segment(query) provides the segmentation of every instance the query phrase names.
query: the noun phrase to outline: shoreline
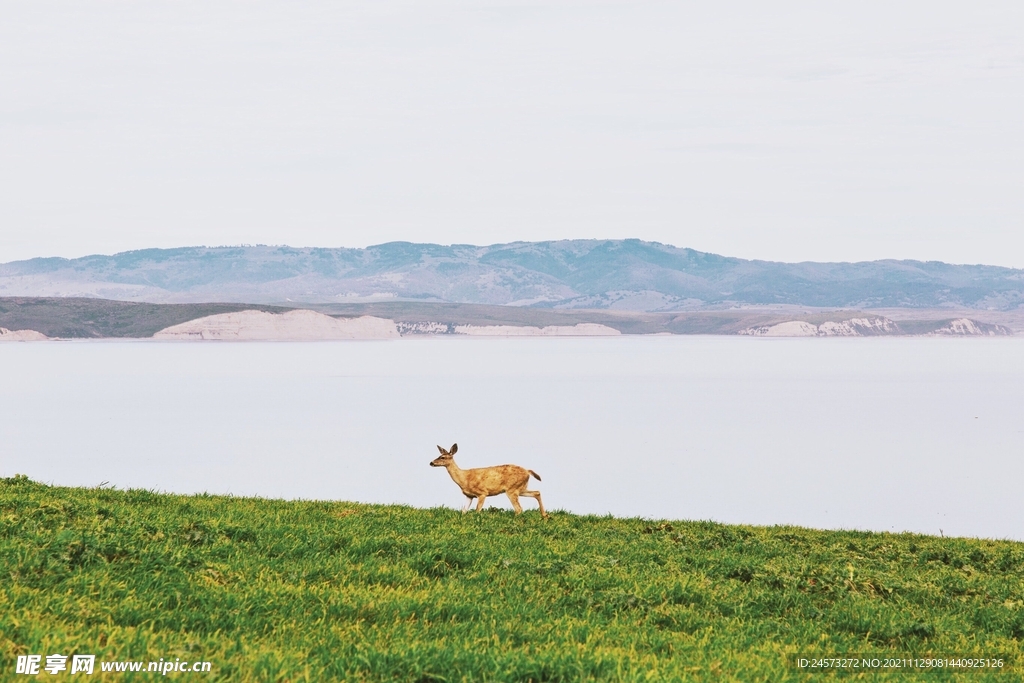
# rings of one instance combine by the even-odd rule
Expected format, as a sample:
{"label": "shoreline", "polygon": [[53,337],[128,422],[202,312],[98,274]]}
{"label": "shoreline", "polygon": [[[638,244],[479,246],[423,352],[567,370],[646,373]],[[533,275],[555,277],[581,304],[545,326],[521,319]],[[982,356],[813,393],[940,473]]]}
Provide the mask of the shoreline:
{"label": "shoreline", "polygon": [[40,339],[0,342],[0,348],[27,344],[36,345],[51,343],[117,343],[190,344],[235,344],[282,343],[311,344],[357,342],[389,342],[446,340],[453,341],[480,340],[484,341],[519,340],[664,339],[694,339],[749,340],[753,343],[770,343],[774,341],[819,340],[845,341],[850,342],[861,340],[971,340],[1008,341],[1024,339],[1024,335],[989,336],[985,335],[970,336],[936,335],[932,334],[910,335],[819,337],[793,336],[764,336],[704,333],[686,334],[660,333],[604,335],[510,335],[423,334],[405,335],[395,338],[311,339],[163,339],[151,337],[51,337]]}

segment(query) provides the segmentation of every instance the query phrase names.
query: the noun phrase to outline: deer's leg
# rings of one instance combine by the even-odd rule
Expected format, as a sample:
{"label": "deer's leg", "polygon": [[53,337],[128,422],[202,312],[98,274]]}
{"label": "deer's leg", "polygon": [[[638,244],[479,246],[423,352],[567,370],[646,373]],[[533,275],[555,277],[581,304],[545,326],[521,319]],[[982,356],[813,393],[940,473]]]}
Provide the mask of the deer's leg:
{"label": "deer's leg", "polygon": [[535,498],[538,502],[540,513],[544,519],[548,517],[546,512],[541,499],[541,495],[539,491],[531,491],[525,490],[520,492],[521,495]]}
{"label": "deer's leg", "polygon": [[481,511],[483,507],[487,496],[483,494],[478,497],[476,509],[477,512]]}
{"label": "deer's leg", "polygon": [[468,510],[473,498],[468,496],[464,505],[461,509],[462,513],[464,514],[469,511]]}
{"label": "deer's leg", "polygon": [[510,501],[517,515],[522,513],[522,508],[519,502],[518,497],[518,493],[510,490],[506,492],[506,494]]}

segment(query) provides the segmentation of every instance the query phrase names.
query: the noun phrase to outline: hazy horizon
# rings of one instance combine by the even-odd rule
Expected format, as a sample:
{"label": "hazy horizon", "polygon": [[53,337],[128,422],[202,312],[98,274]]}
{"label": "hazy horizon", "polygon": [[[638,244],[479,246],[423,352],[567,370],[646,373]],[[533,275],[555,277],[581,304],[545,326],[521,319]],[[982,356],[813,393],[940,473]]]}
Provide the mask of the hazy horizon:
{"label": "hazy horizon", "polygon": [[560,3],[461,0],[290,4],[277,0],[238,4],[176,0],[90,2],[1,0],[5,19],[0,28],[0,263],[43,255],[65,257],[187,244],[288,244],[365,246],[393,241],[488,244],[555,239],[633,237],[743,258],[785,262],[857,262],[886,258],[1024,267],[1024,4],[1001,2],[949,5],[869,2],[847,7],[798,2],[695,5],[654,2]]}

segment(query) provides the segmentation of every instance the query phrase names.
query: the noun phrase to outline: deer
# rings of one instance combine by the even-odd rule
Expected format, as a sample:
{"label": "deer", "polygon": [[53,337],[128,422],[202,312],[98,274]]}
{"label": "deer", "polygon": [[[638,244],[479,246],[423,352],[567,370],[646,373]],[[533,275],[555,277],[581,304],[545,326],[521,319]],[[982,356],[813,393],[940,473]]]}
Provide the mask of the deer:
{"label": "deer", "polygon": [[541,517],[547,520],[548,516],[543,505],[540,492],[526,489],[531,475],[539,481],[541,477],[534,471],[510,464],[462,470],[455,462],[454,457],[458,447],[456,442],[449,451],[438,445],[440,456],[430,462],[431,467],[445,467],[452,479],[460,487],[467,500],[461,511],[466,514],[473,499],[477,499],[476,512],[481,510],[487,497],[503,493],[509,498],[516,515],[523,513],[518,496],[531,497],[537,499]]}

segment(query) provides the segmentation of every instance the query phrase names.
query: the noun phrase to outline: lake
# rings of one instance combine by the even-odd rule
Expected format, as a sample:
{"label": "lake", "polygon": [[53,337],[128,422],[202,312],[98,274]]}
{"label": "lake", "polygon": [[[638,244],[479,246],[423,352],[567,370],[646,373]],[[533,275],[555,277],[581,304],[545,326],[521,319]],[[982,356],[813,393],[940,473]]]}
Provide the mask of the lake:
{"label": "lake", "polygon": [[[59,485],[136,487],[183,493],[197,492],[461,507],[464,499],[445,471],[428,467],[438,445],[460,444],[457,459],[462,468],[514,462],[537,471],[546,507],[580,513],[933,533],[1024,540],[1024,339],[865,338],[855,339],[772,339],[688,336],[626,336],[614,338],[441,338],[311,343],[87,341],[0,344],[0,477],[18,473]],[[487,501],[508,508],[501,495]]]}

